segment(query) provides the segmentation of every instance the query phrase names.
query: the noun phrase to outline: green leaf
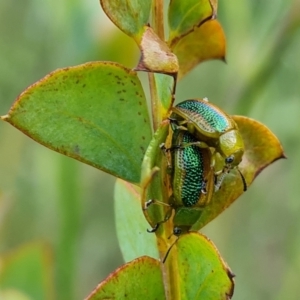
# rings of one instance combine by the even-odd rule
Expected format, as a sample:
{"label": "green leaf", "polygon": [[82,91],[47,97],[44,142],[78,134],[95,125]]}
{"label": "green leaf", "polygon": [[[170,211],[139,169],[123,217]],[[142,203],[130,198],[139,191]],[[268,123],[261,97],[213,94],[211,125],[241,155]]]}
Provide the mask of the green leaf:
{"label": "green leaf", "polygon": [[107,279],[100,283],[94,291],[89,296],[86,300],[96,300],[119,299],[149,299],[164,300],[165,298],[161,272],[159,266],[159,261],[149,257],[144,256],[124,265],[108,276]]}
{"label": "green leaf", "polygon": [[145,255],[155,258],[159,258],[155,235],[147,232],[146,229],[150,227],[143,215],[141,206],[140,195],[140,189],[137,187],[127,182],[118,179],[116,182],[114,194],[115,202],[115,211],[116,227],[119,243],[125,262],[128,262],[138,257]]}
{"label": "green leaf", "polygon": [[100,0],[100,3],[103,9],[106,14],[116,26],[128,35],[132,37],[139,43],[143,29],[143,26],[149,22],[149,18],[152,0],[135,1],[137,0]]}
{"label": "green leaf", "polygon": [[[165,155],[160,147],[161,144],[166,142],[167,136],[169,132],[169,121],[164,121],[154,135],[146,151],[142,165],[141,182],[141,191],[142,189],[141,197],[142,207],[145,208],[148,200],[153,199],[166,203],[168,203],[168,191],[166,187],[169,185],[165,181],[167,178],[167,164]],[[143,210],[145,217],[152,228],[153,228],[160,222],[164,220],[166,215],[165,208],[161,205],[150,205],[148,208]]]}
{"label": "green leaf", "polygon": [[[232,116],[237,124],[244,141],[245,147],[245,151],[242,162],[240,163],[239,168],[247,183],[248,188],[260,172],[269,165],[280,158],[285,158],[282,146],[276,136],[263,124],[255,120],[242,116]],[[237,199],[243,192],[243,184],[241,176],[237,170],[232,170],[225,178],[219,191],[214,194],[210,203],[205,207],[201,216],[192,229],[197,231],[216,217]]]}
{"label": "green leaf", "polygon": [[171,107],[172,107],[173,102],[173,98],[172,94],[174,86],[174,79],[170,76],[163,74],[154,73],[154,89],[156,90],[159,100],[160,98],[159,105],[160,105],[159,109],[158,109],[162,118],[162,120],[164,120],[169,116]]}
{"label": "green leaf", "polygon": [[228,267],[222,259],[214,244],[206,237],[202,234],[190,232],[179,237],[177,241],[171,249],[167,258],[167,260],[171,259],[174,266],[174,272],[177,272],[180,284],[178,297],[175,299],[190,299],[197,300],[208,299],[219,300],[223,299],[225,300],[230,299],[233,293],[234,285],[233,276],[234,276]]}
{"label": "green leaf", "polygon": [[177,43],[173,44],[170,46],[173,52],[177,56],[179,63],[179,79],[200,63],[206,60],[214,59],[218,59],[225,60],[226,46],[225,35],[221,25],[218,21],[214,19],[206,22],[199,27],[197,27],[191,32],[185,36],[179,39]]}
{"label": "green leaf", "polygon": [[209,19],[213,17],[213,10],[211,4],[209,0],[184,0],[186,1],[178,0],[171,0],[168,11],[168,17],[170,32],[169,43],[172,44],[182,37],[184,35],[194,30],[194,27],[198,27],[202,23]]}
{"label": "green leaf", "polygon": [[140,167],[146,149],[151,137],[150,123],[145,98],[141,84],[135,72],[115,63],[107,62],[93,62],[74,67],[56,70],[28,88],[18,98],[7,115],[2,118],[26,134],[33,139],[49,148],[83,162],[128,181],[138,183],[140,179]]}
{"label": "green leaf", "polygon": [[[53,263],[52,261],[51,254],[48,247],[40,243],[35,243],[33,244],[29,244],[21,247],[8,254],[1,257],[0,282],[0,290],[6,291],[10,295],[13,293],[18,294],[19,299],[26,299],[25,295],[33,299],[54,299],[54,286],[52,268]],[[24,298],[21,297],[23,293]]]}

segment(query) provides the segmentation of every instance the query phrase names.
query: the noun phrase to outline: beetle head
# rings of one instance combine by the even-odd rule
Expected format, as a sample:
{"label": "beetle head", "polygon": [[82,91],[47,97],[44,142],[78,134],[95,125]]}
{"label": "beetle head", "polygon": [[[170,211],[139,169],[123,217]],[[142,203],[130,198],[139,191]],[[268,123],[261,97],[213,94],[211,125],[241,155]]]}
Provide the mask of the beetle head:
{"label": "beetle head", "polygon": [[226,165],[228,169],[238,166],[242,159],[242,157],[244,153],[244,144],[241,136],[238,130],[234,129],[224,133],[224,134],[220,136],[219,146],[220,150],[222,156],[225,157],[225,165]]}

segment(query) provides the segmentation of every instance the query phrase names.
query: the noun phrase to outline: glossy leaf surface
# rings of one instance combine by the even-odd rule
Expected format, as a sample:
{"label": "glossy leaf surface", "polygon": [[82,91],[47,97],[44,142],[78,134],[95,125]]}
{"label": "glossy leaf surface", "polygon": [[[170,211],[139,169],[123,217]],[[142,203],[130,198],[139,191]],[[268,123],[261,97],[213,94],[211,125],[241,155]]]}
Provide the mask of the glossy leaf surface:
{"label": "glossy leaf surface", "polygon": [[127,182],[126,182],[119,179],[116,181],[114,194],[115,202],[115,211],[116,227],[119,243],[125,262],[128,262],[141,256],[146,255],[154,258],[158,258],[158,251],[156,243],[155,235],[147,232],[149,226],[142,212],[140,200],[140,189],[137,187]]}
{"label": "glossy leaf surface", "polygon": [[230,299],[233,293],[234,285],[233,276],[230,270],[226,264],[222,259],[214,244],[206,237],[202,234],[189,232],[191,233],[180,236],[170,251],[167,260],[173,260],[172,264],[177,266],[179,281],[180,285],[178,299],[192,299],[197,300],[204,299],[225,300]]}
{"label": "glossy leaf surface", "polygon": [[87,299],[88,300],[125,299],[154,299],[161,300],[165,299],[161,272],[159,266],[159,261],[149,257],[143,256],[124,265],[111,274],[102,282],[96,288]]}
{"label": "glossy leaf surface", "polygon": [[[52,270],[52,266],[53,264],[51,254],[49,250],[45,245],[38,243],[25,245],[10,253],[1,257],[0,282],[0,289],[4,294],[5,289],[9,295],[15,295],[15,299],[26,299],[25,295],[27,295],[29,299],[43,299],[48,300],[55,299],[54,294],[54,286]],[[21,297],[24,293],[24,298]]]}
{"label": "glossy leaf surface", "polygon": [[176,53],[179,63],[179,78],[187,73],[201,62],[211,59],[219,59],[224,60],[226,52],[226,44],[224,32],[219,22],[214,19],[206,22],[199,27],[197,27],[190,33],[183,37],[175,44],[170,46],[175,55]]}
{"label": "glossy leaf surface", "polygon": [[[239,169],[245,178],[248,188],[259,173],[266,167],[278,159],[285,157],[282,146],[276,136],[263,124],[255,120],[242,116],[233,116],[233,117],[237,124],[243,138],[245,146],[245,152],[242,161],[239,166]],[[237,170],[232,170],[225,178],[219,191],[214,194],[211,203],[206,207],[197,223],[193,226],[192,230],[198,230],[204,226],[216,217],[237,199],[243,192],[243,183],[240,175]]]}
{"label": "glossy leaf surface", "polygon": [[134,38],[138,42],[139,42],[144,25],[148,24],[152,0],[135,1],[137,0],[100,0],[100,3],[104,11],[114,24],[125,33],[130,36]]}
{"label": "glossy leaf surface", "polygon": [[136,73],[116,63],[104,62],[94,62],[74,67],[56,70],[25,90],[18,98],[7,115],[2,118],[26,134],[33,139],[49,148],[131,182],[137,183],[140,179],[140,166],[146,149],[151,138],[151,130],[144,93]]}
{"label": "glossy leaf surface", "polygon": [[179,0],[171,0],[170,3],[168,13],[168,17],[170,32],[169,42],[172,44],[183,36],[190,32],[194,30],[194,27],[198,27],[203,22],[211,18],[213,14],[213,10],[211,4],[209,0],[189,0],[185,1]]}

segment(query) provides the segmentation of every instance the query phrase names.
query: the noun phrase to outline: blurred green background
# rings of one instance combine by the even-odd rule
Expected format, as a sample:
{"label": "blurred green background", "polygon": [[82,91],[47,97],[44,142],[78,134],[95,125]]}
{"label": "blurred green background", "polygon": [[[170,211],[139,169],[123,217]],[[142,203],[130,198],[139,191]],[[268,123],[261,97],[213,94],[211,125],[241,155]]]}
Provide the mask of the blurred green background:
{"label": "blurred green background", "polygon": [[[243,1],[220,1],[218,15],[227,36],[227,64],[217,61],[204,62],[179,82],[175,100],[180,101],[193,97],[206,97],[232,114],[244,114],[263,122],[278,136],[284,147],[288,160],[280,160],[261,173],[248,191],[224,213],[204,228],[204,232],[212,239],[236,276],[236,287],[233,299],[245,300],[286,299],[299,299],[300,253],[300,186],[299,182],[300,174],[300,100],[300,9],[299,0],[288,1],[284,0],[272,1],[247,0]],[[116,237],[112,198],[114,178],[90,167],[56,153],[36,143],[8,124],[1,122],[0,130],[0,299],[17,299],[82,299],[113,270],[123,263]],[[0,8],[0,115],[6,114],[14,100],[25,88],[55,69],[95,60],[117,61],[129,67],[134,67],[140,55],[135,44],[115,27],[104,14],[97,0],[21,0],[1,0]],[[12,256],[20,259],[22,267],[14,266]],[[10,282],[17,282],[18,293],[11,288]],[[32,269],[31,264],[41,267]]]}

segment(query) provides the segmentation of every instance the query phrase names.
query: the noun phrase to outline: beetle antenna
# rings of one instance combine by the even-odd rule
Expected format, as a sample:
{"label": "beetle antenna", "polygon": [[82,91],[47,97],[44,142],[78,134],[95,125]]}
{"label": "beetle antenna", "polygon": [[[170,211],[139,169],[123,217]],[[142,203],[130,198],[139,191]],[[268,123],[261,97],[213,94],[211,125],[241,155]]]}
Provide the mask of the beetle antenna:
{"label": "beetle antenna", "polygon": [[223,181],[227,173],[223,172],[219,175],[219,179],[216,174],[215,177],[215,192],[217,192],[220,188]]}
{"label": "beetle antenna", "polygon": [[237,168],[238,171],[240,175],[243,182],[243,190],[244,192],[247,191],[247,184],[245,178],[239,169]]}
{"label": "beetle antenna", "polygon": [[165,256],[162,262],[163,263],[165,263],[166,260],[170,252],[170,251],[175,244],[178,240],[179,237],[177,237],[177,238],[169,248],[167,251]]}

